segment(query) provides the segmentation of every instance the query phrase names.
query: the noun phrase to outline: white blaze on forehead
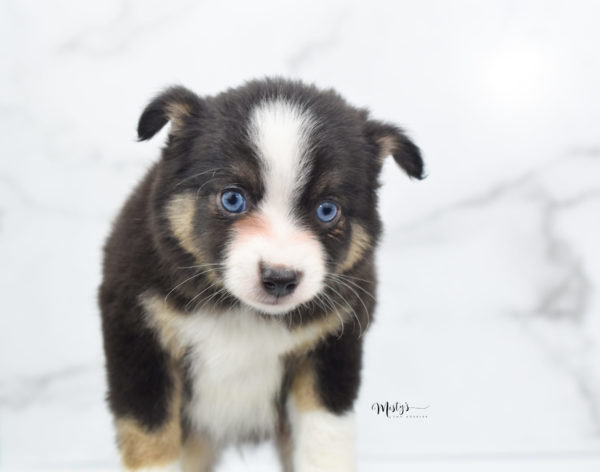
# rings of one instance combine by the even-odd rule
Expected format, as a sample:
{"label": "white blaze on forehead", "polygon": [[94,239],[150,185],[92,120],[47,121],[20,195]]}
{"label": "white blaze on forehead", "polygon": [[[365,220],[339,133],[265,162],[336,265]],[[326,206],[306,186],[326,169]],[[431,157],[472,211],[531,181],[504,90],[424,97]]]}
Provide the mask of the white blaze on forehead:
{"label": "white blaze on forehead", "polygon": [[311,134],[315,126],[315,121],[311,114],[292,102],[284,100],[264,101],[254,109],[250,120],[249,133],[251,141],[262,163],[264,171],[265,194],[262,207],[266,209],[283,211],[289,215],[293,206],[295,198],[306,182],[310,169],[310,160],[308,154]]}
{"label": "white blaze on forehead", "polygon": [[[311,162],[309,154],[311,138],[316,122],[310,113],[297,104],[284,100],[263,101],[252,112],[247,133],[261,163],[264,194],[256,209],[236,224],[234,236],[229,243],[225,263],[225,285],[230,292],[248,305],[267,313],[278,314],[287,312],[311,299],[321,290],[325,272],[324,252],[318,238],[296,220],[293,210],[299,196],[309,177]],[[281,266],[295,270],[302,275],[296,289],[282,301],[275,303],[272,296],[265,291],[259,269],[262,264],[269,266]]]}

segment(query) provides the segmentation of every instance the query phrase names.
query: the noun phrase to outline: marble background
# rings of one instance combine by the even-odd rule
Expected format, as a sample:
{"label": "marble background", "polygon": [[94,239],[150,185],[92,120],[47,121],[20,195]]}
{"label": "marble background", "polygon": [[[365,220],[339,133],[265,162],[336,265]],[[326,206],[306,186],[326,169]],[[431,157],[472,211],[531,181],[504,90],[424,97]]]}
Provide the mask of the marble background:
{"label": "marble background", "polygon": [[[103,359],[95,295],[100,273],[100,249],[112,219],[128,192],[156,157],[166,133],[147,143],[135,143],[136,120],[150,97],[167,84],[182,83],[202,94],[211,94],[254,77],[277,74],[335,87],[353,103],[371,108],[374,116],[404,125],[425,153],[429,179],[412,183],[389,161],[384,168],[381,210],[387,228],[379,256],[380,283],[377,321],[367,338],[365,375],[357,410],[360,471],[491,470],[600,470],[600,56],[599,1],[318,1],[288,2],[103,0],[94,2],[2,0],[0,4],[0,128],[2,137],[0,171],[0,471],[118,471],[110,419],[104,403]],[[268,447],[230,452],[220,471],[276,470],[273,451]],[[428,407],[425,418],[385,418],[371,410],[372,403],[387,401]]]}

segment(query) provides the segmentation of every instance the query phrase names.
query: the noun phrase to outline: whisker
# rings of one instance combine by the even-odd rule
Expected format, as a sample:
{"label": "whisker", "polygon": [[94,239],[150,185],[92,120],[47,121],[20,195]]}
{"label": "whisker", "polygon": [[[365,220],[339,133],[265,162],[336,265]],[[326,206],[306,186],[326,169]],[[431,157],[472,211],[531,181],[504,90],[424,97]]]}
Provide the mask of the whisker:
{"label": "whisker", "polygon": [[199,196],[201,191],[203,187],[212,182],[218,179],[214,178],[212,179],[210,179],[202,184],[198,189],[195,196],[196,202],[199,198]]}
{"label": "whisker", "polygon": [[208,270],[197,273],[187,278],[182,282],[178,284],[169,291],[166,295],[163,302],[167,302],[169,295],[179,287],[186,283],[187,282],[206,273],[213,271],[215,269],[208,269]]}
{"label": "whisker", "polygon": [[[327,293],[323,292],[318,296],[324,295],[324,299],[323,301],[330,305],[330,309],[335,313],[338,318],[340,322],[341,329],[337,339],[339,339],[343,336],[345,325],[344,321],[342,317],[337,309],[335,300],[330,297]],[[324,284],[326,288],[331,288],[326,282]]]}
{"label": "whisker", "polygon": [[[367,318],[367,321],[370,325],[370,316],[369,311],[366,306],[364,302],[360,296],[351,286],[346,284],[343,280],[339,280],[336,282],[340,283],[350,289],[358,299],[362,305],[365,311],[365,314]],[[362,328],[361,326],[361,331],[359,337],[361,337],[363,333]],[[360,326],[360,321],[359,324]]]}
{"label": "whisker", "polygon": [[300,318],[300,324],[302,324],[302,313],[300,308],[304,305],[301,305],[295,308],[287,314],[288,326],[289,329],[291,329],[294,316],[296,313]]}
{"label": "whisker", "polygon": [[224,170],[224,168],[216,168],[214,169],[209,169],[204,171],[187,177],[179,181],[174,187],[177,187],[188,180],[195,178],[208,173],[212,172],[214,177],[217,172]]}
{"label": "whisker", "polygon": [[205,263],[203,264],[202,264],[187,266],[178,267],[177,269],[182,269],[180,270],[187,269],[199,268],[210,267],[223,267],[226,265],[222,263]]}
{"label": "whisker", "polygon": [[225,289],[217,301],[214,303],[217,304],[217,305],[221,303],[228,295],[227,291]]}
{"label": "whisker", "polygon": [[360,321],[356,312],[354,309],[348,302],[336,289],[331,286],[328,287],[332,290],[333,290],[348,307],[352,312],[354,318],[357,322],[359,326],[359,337],[361,333],[362,335],[362,327]]}
{"label": "whisker", "polygon": [[352,280],[346,280],[342,277],[339,275],[341,274],[326,273],[326,276],[331,276],[337,279],[338,278],[342,278],[346,282],[352,285],[358,289],[359,289],[374,300],[376,300],[372,293],[367,290],[356,283],[351,281]]}
{"label": "whisker", "polygon": [[312,301],[311,299],[311,303],[314,303],[315,307],[324,311],[327,312],[331,310],[331,307],[327,307],[321,299],[321,294],[319,293]]}
{"label": "whisker", "polygon": [[345,278],[347,278],[351,279],[368,283],[372,283],[372,281],[360,278],[346,274],[336,274],[330,273],[330,274]]}
{"label": "whisker", "polygon": [[197,294],[190,300],[186,303],[185,308],[187,311],[187,307],[191,304],[200,296],[208,290],[216,286],[217,284],[216,282],[212,282],[211,284],[199,293]]}
{"label": "whisker", "polygon": [[[319,300],[321,300],[325,309],[326,310],[335,311],[336,309],[335,300],[332,299],[327,293],[323,292],[318,295]],[[329,287],[325,282],[325,287],[329,289]],[[324,304],[326,303],[327,305]]]}
{"label": "whisker", "polygon": [[201,305],[197,304],[195,308],[194,307],[194,311],[198,311],[202,309],[206,303],[207,303],[216,296],[226,291],[226,287],[224,287],[217,291],[213,294],[205,298]]}

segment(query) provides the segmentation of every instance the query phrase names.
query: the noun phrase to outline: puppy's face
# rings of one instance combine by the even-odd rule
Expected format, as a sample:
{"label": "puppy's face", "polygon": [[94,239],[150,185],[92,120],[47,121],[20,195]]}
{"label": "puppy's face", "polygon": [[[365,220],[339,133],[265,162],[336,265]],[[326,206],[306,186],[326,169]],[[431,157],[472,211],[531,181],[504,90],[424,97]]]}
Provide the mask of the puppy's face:
{"label": "puppy's face", "polygon": [[172,124],[168,144],[164,151],[156,191],[156,210],[181,249],[194,258],[196,268],[212,282],[206,290],[214,296],[227,294],[262,313],[283,314],[319,298],[337,276],[350,271],[363,260],[369,257],[381,231],[376,205],[377,178],[384,157],[390,153],[410,176],[421,178],[423,165],[418,150],[397,127],[368,119],[367,113],[350,106],[333,92],[324,92],[296,83],[281,81],[254,82],[212,98],[202,99],[182,88],[169,89],[154,100],[141,117],[138,131],[141,139],[148,139],[169,120]]}

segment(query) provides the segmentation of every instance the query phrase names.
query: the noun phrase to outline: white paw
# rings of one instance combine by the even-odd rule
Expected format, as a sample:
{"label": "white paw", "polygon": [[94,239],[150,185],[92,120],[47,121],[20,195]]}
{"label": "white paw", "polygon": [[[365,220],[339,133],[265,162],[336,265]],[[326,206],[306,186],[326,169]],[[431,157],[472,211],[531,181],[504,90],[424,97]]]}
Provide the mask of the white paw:
{"label": "white paw", "polygon": [[292,419],[292,434],[294,445],[293,460],[295,472],[352,472],[356,470],[355,463],[355,439],[354,416],[352,412],[339,416],[323,410],[315,410],[304,412],[295,412]]}

